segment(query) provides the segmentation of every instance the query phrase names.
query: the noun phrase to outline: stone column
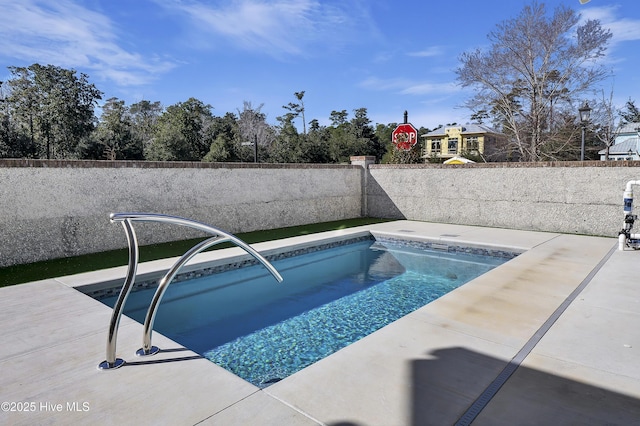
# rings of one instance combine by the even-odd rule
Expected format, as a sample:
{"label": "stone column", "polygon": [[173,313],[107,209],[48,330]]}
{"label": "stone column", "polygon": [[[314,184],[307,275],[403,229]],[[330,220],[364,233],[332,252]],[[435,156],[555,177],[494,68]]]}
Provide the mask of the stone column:
{"label": "stone column", "polygon": [[368,168],[370,164],[375,164],[376,156],[351,156],[350,159],[352,165],[357,165],[363,167],[363,172],[361,182],[361,217],[368,217],[367,189],[368,181],[368,177],[369,173]]}
{"label": "stone column", "polygon": [[350,159],[352,165],[357,165],[361,166],[366,169],[367,169],[370,164],[375,164],[375,161],[376,157],[374,156],[351,156]]}

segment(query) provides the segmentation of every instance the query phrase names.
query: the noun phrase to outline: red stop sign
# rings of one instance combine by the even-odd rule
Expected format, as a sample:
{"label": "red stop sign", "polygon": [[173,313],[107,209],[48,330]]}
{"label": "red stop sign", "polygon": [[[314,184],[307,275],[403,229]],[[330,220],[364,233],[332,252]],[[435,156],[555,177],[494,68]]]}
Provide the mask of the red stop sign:
{"label": "red stop sign", "polygon": [[404,150],[410,150],[417,142],[418,133],[414,126],[408,123],[404,123],[406,124],[401,124],[396,127],[392,134],[392,142],[396,145],[397,149]]}

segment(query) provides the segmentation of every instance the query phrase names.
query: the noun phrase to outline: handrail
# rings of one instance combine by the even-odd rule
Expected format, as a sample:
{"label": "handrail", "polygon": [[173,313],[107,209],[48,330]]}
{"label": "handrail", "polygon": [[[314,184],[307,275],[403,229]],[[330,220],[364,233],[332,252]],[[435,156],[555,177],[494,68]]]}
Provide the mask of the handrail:
{"label": "handrail", "polygon": [[102,370],[113,369],[121,367],[125,363],[124,359],[116,358],[116,348],[118,328],[123,308],[135,280],[139,256],[138,244],[134,228],[130,220],[124,220],[122,223],[127,237],[129,252],[128,268],[124,283],[112,312],[108,333],[106,349],[106,360],[99,364],[98,368]]}
{"label": "handrail", "polygon": [[140,356],[156,354],[160,350],[151,344],[153,326],[158,307],[167,288],[182,267],[197,254],[216,244],[229,241],[241,248],[265,266],[278,282],[282,282],[282,277],[278,272],[266,259],[250,246],[233,235],[214,227],[195,221],[181,217],[150,213],[112,213],[109,218],[113,222],[122,222],[126,232],[129,249],[129,263],[126,278],[113,311],[110,323],[107,343],[106,360],[99,364],[98,368],[102,370],[114,369],[124,365],[125,361],[115,356],[117,335],[118,328],[124,305],[134,283],[138,261],[138,244],[132,222],[136,221],[169,223],[192,228],[215,235],[197,244],[180,257],[167,272],[161,280],[151,302],[145,318],[143,340],[143,347],[135,353]]}

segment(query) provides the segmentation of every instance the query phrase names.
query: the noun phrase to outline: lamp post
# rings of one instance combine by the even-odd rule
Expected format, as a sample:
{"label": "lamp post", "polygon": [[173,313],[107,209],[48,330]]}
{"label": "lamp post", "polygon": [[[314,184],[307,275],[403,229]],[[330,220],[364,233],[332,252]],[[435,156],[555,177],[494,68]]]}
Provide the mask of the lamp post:
{"label": "lamp post", "polygon": [[253,145],[254,151],[254,163],[258,163],[258,144],[257,135],[258,134],[254,135],[254,141]]}
{"label": "lamp post", "polygon": [[241,145],[244,146],[253,146],[254,152],[254,163],[258,163],[258,147],[257,134],[256,134],[253,142],[242,142]]}
{"label": "lamp post", "polygon": [[585,145],[585,132],[586,126],[590,119],[590,115],[591,109],[589,106],[587,101],[585,101],[582,106],[578,109],[581,123],[582,127],[581,150],[581,161],[584,161]]}

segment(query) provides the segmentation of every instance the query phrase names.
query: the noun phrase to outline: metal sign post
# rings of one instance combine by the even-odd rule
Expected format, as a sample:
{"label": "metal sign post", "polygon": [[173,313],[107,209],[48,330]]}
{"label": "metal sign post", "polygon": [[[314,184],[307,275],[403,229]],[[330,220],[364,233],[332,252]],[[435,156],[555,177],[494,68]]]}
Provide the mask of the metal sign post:
{"label": "metal sign post", "polygon": [[392,141],[396,148],[400,150],[409,150],[417,143],[418,133],[417,129],[413,125],[408,122],[408,114],[406,110],[404,116],[404,123],[397,126],[392,133]]}

